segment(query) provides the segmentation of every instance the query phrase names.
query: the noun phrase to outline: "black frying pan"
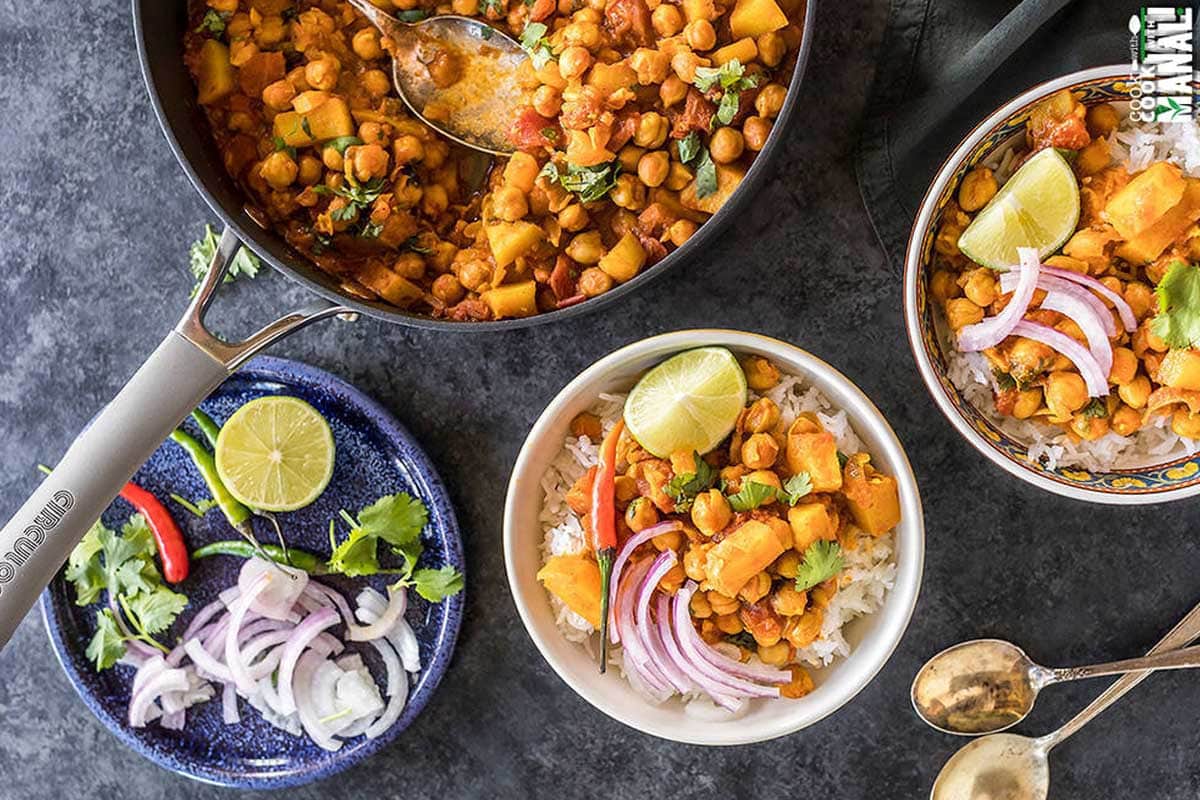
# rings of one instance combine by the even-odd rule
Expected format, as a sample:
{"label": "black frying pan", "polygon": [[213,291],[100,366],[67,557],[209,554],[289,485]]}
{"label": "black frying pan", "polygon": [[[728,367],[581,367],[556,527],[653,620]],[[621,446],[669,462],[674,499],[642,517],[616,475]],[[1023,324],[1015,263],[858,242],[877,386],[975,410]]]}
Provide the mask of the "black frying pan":
{"label": "black frying pan", "polygon": [[[183,60],[183,40],[188,20],[186,0],[133,0],[133,17],[142,69],[155,111],[172,150],[195,187],[226,226],[208,274],[184,316],[123,389],[74,442],[55,469],[0,532],[0,648],[75,545],[137,469],[201,400],[251,356],[280,338],[312,322],[335,315],[360,313],[398,324],[458,332],[500,331],[559,320],[605,306],[701,251],[746,204],[767,174],[798,101],[798,89],[810,49],[814,0],[808,0],[801,43],[786,100],[769,139],[733,197],[681,247],[632,280],[582,304],[527,318],[487,322],[453,322],[416,315],[386,304],[353,297],[274,232],[261,227],[245,212],[243,192],[226,173]],[[244,243],[277,270],[324,298],[268,325],[243,342],[228,343],[210,334],[203,320],[236,250]]]}

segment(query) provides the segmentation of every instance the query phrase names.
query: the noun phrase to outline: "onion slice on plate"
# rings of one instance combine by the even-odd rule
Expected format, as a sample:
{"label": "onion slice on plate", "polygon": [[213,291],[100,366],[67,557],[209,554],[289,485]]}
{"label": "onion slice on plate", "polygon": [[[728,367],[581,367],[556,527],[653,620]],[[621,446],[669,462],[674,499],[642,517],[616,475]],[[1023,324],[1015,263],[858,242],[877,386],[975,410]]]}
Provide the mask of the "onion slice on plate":
{"label": "onion slice on plate", "polygon": [[[301,655],[311,642],[320,633],[338,622],[340,616],[334,609],[326,607],[307,616],[294,630],[285,644],[279,667],[278,685],[281,708],[285,714],[297,710],[297,701],[293,684],[300,684],[301,680],[295,673]],[[314,651],[314,655],[319,659],[325,658],[321,654]]]}
{"label": "onion slice on plate", "polygon": [[1020,271],[1018,281],[1010,301],[1000,313],[977,323],[963,327],[958,334],[958,348],[965,352],[981,351],[997,345],[1012,333],[1014,326],[1021,321],[1029,306],[1035,292],[1040,268],[1040,258],[1037,250],[1033,248],[1018,248],[1020,263]]}
{"label": "onion slice on plate", "polygon": [[1100,397],[1109,395],[1107,376],[1089,350],[1074,339],[1048,326],[1022,319],[1012,333],[1043,343],[1052,348],[1073,362],[1087,385],[1089,396]]}
{"label": "onion slice on plate", "polygon": [[1041,270],[1045,273],[1088,288],[1113,303],[1127,332],[1133,333],[1138,327],[1136,317],[1130,305],[1121,295],[1093,277],[1057,267],[1042,265]]}
{"label": "onion slice on plate", "polygon": [[[1043,273],[1039,275],[1037,287],[1048,292],[1053,290],[1073,295],[1089,305],[1100,319],[1108,337],[1114,337],[1117,332],[1116,325],[1113,319],[1112,310],[1107,307],[1102,300],[1084,286],[1055,276]],[[1000,288],[1002,293],[1011,293],[1015,287],[1019,276],[1015,273],[1009,272],[1000,277]],[[1049,269],[1043,265],[1042,270]]]}

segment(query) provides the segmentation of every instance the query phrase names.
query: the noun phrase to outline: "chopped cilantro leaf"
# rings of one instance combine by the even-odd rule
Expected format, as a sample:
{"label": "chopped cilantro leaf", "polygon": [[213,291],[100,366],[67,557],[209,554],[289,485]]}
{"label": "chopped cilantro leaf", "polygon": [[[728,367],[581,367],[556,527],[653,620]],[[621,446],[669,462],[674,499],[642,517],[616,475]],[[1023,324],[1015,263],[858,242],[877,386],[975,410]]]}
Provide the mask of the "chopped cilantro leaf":
{"label": "chopped cilantro leaf", "polygon": [[704,149],[696,160],[696,168],[695,177],[697,198],[705,198],[715,193],[719,187],[715,165],[707,149]]}
{"label": "chopped cilantro leaf", "polygon": [[394,16],[401,22],[411,23],[420,22],[429,16],[428,10],[420,9],[411,9],[407,10],[401,10],[394,13]]}
{"label": "chopped cilantro leaf", "polygon": [[218,38],[225,32],[227,24],[227,17],[214,9],[209,8],[206,12],[197,28],[195,29],[195,33],[211,34],[212,37]]}
{"label": "chopped cilantro leaf", "polygon": [[696,471],[692,473],[683,473],[675,475],[668,484],[665,491],[674,501],[676,511],[681,513],[689,510],[694,500],[699,494],[712,488],[718,476],[717,470],[702,459],[699,452],[693,454],[696,467]]}
{"label": "chopped cilantro leaf", "polygon": [[419,569],[413,575],[413,586],[421,597],[430,602],[439,602],[447,597],[457,594],[463,589],[464,583],[463,575],[448,565],[438,569]]}
{"label": "chopped cilantro leaf", "polygon": [[548,29],[544,23],[532,22],[527,24],[521,35],[519,43],[529,56],[534,70],[541,70],[547,63],[553,59],[553,53],[550,42],[545,36]]}
{"label": "chopped cilantro leaf", "polygon": [[99,671],[112,667],[125,653],[126,648],[124,638],[110,609],[106,608],[96,611],[96,631],[86,648],[85,655],[93,662],[95,669]]}
{"label": "chopped cilantro leaf", "polygon": [[344,155],[346,149],[351,146],[360,145],[364,144],[363,140],[356,136],[343,136],[335,138],[327,142],[325,146],[330,147],[340,154]]}
{"label": "chopped cilantro leaf", "polygon": [[812,492],[813,488],[811,478],[808,472],[800,472],[789,478],[784,484],[781,494],[781,499],[790,506],[794,506],[802,498]]}
{"label": "chopped cilantro leaf", "polygon": [[696,131],[691,131],[682,139],[677,144],[680,161],[686,165],[690,165],[700,153],[702,146],[699,135]]}
{"label": "chopped cilantro leaf", "polygon": [[835,542],[820,540],[807,547],[802,562],[797,569],[796,582],[797,591],[804,591],[826,581],[841,571],[843,564],[840,545]]}
{"label": "chopped cilantro leaf", "polygon": [[590,167],[584,167],[568,164],[565,172],[559,169],[554,162],[550,160],[543,168],[539,174],[548,177],[551,181],[558,182],[563,188],[576,194],[582,202],[593,202],[601,199],[614,187],[620,170],[619,162],[615,161]]}
{"label": "chopped cilantro leaf", "polygon": [[719,67],[698,67],[692,83],[703,92],[720,90],[721,96],[714,119],[724,125],[729,125],[736,115],[740,104],[740,92],[757,86],[761,80],[761,74],[757,73],[746,74],[744,65],[737,59],[733,59]]}
{"label": "chopped cilantro leaf", "polygon": [[737,512],[750,511],[777,498],[777,490],[771,485],[748,480],[743,482],[739,491],[735,494],[728,496],[728,500],[732,509]]}
{"label": "chopped cilantro leaf", "polygon": [[1200,268],[1180,261],[1174,261],[1156,287],[1158,312],[1151,324],[1151,331],[1173,348],[1185,348],[1200,347]]}

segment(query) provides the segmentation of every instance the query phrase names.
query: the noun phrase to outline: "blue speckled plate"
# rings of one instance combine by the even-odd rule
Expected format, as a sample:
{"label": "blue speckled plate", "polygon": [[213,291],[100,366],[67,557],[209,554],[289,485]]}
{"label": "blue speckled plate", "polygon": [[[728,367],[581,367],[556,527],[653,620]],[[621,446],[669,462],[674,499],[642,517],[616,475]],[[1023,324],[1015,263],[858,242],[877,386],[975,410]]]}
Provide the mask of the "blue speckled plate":
{"label": "blue speckled plate", "polygon": [[[222,721],[220,699],[189,709],[184,731],[168,731],[153,723],[143,729],[131,729],[125,720],[134,670],[122,664],[97,675],[84,653],[93,632],[96,607],[76,607],[73,592],[60,573],[42,595],[41,609],[56,655],[84,703],[125,744],[165,768],[205,782],[245,788],[276,788],[306,783],[340,772],[380,749],[410,725],[434,692],[452,655],[462,616],[464,593],[432,606],[411,591],[406,617],[420,641],[422,670],[411,689],[407,707],[392,728],[374,741],[359,736],[331,754],[304,737],[294,737],[267,724],[246,702],[239,700],[241,723],[226,726]],[[328,523],[343,508],[354,512],[383,495],[405,490],[424,501],[430,512],[422,566],[438,567],[449,564],[465,572],[459,528],[443,485],[423,450],[387,410],[337,377],[316,368],[278,358],[258,357],[219,387],[202,406],[220,423],[247,400],[266,395],[286,394],[302,398],[318,409],[331,424],[337,449],[334,476],[318,502],[297,512],[279,515],[290,544],[320,554],[329,554]],[[165,501],[182,528],[192,549],[212,541],[238,538],[216,508],[199,520],[168,497],[172,492],[195,501],[209,495],[197,471],[180,448],[168,441],[136,474],[134,481]],[[189,577],[180,587],[192,601],[167,636],[178,635],[194,613],[235,581],[243,559],[219,556],[193,562]],[[106,524],[118,528],[133,511],[123,500],[116,500],[103,517]],[[323,578],[352,600],[365,581]],[[382,664],[372,648],[352,648],[361,652],[382,687],[384,681]],[[265,523],[257,521],[259,537],[266,542],[273,534]],[[382,590],[387,581],[379,579],[372,584]]]}

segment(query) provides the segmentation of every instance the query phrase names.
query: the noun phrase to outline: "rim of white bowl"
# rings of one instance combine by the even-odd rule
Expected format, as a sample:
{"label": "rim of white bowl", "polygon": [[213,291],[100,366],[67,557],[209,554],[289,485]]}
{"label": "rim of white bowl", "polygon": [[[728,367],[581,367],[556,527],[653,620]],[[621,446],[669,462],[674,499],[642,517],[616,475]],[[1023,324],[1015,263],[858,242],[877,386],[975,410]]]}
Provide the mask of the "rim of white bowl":
{"label": "rim of white bowl", "polygon": [[[591,365],[560,390],[534,423],[517,457],[506,493],[503,538],[506,573],[515,605],[530,638],[556,674],[590,705],[615,720],[647,734],[680,743],[716,746],[749,744],[778,738],[811,726],[845,706],[872,681],[894,653],[909,625],[919,594],[924,567],[925,525],[917,481],[900,441],[882,413],[853,382],[831,365],[795,345],[759,334],[723,329],[692,329],[660,334],[622,347]],[[721,723],[719,732],[699,735],[693,730],[663,727],[621,712],[594,688],[595,680],[576,680],[538,628],[530,610],[532,603],[549,604],[543,589],[533,597],[525,596],[517,571],[517,559],[540,559],[538,550],[518,552],[515,529],[519,477],[536,468],[536,502],[541,506],[540,477],[546,465],[533,464],[535,444],[544,438],[569,405],[599,376],[617,371],[622,365],[661,351],[664,357],[689,349],[712,345],[773,355],[827,393],[840,395],[838,408],[846,411],[856,431],[870,430],[879,445],[872,454],[888,462],[898,483],[903,518],[897,529],[894,556],[897,567],[895,582],[877,613],[878,633],[826,668],[851,675],[839,692],[819,690],[795,702],[794,713],[750,732],[735,722]],[[556,625],[547,635],[562,639]]]}
{"label": "rim of white bowl", "polygon": [[1028,104],[1073,84],[1129,76],[1128,64],[1115,64],[1081,70],[1035,85],[1001,106],[972,129],[943,163],[921,203],[906,249],[904,272],[904,317],[910,348],[922,378],[940,411],[967,442],[992,462],[1015,477],[1053,494],[1092,503],[1119,505],[1145,505],[1179,500],[1200,493],[1200,485],[1142,493],[1118,493],[1065,483],[1048,477],[1031,466],[1017,462],[988,443],[952,403],[924,346],[921,322],[917,307],[917,283],[921,265],[921,245],[934,217],[937,201],[962,163],[979,144],[1015,112]]}

